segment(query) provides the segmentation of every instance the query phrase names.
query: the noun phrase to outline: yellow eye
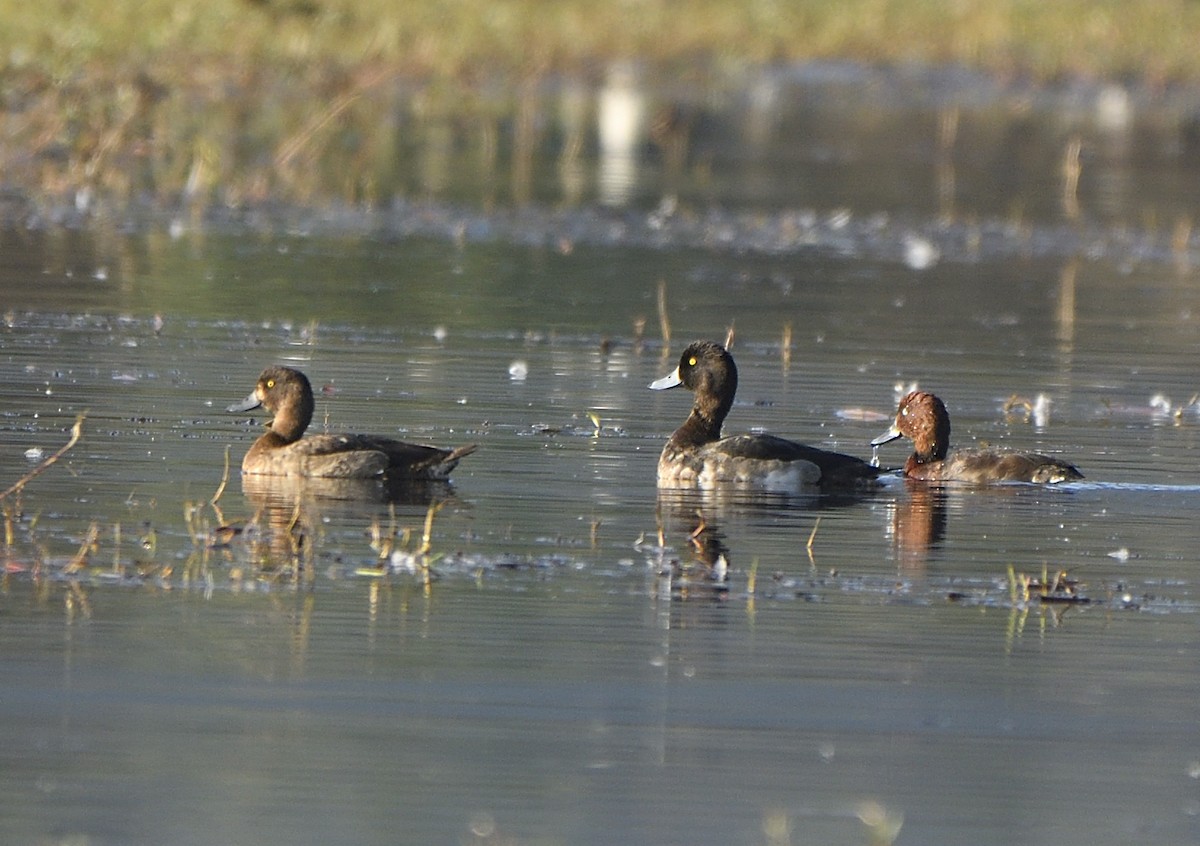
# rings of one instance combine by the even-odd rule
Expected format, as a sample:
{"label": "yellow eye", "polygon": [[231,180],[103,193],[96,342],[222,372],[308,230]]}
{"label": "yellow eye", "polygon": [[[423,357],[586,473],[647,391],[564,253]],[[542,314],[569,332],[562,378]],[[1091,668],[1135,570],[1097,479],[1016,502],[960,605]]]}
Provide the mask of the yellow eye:
{"label": "yellow eye", "polygon": [[688,362],[689,366],[693,366],[697,365],[697,359],[694,357],[690,357]]}
{"label": "yellow eye", "polygon": [[268,389],[273,388],[275,385],[275,380],[271,379],[267,380],[266,385]]}

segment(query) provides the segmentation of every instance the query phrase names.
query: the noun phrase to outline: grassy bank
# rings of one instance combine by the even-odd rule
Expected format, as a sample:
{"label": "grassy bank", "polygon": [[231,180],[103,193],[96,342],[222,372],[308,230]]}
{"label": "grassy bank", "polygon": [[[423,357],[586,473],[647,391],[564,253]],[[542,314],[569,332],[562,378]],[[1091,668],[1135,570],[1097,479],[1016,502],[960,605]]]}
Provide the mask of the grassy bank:
{"label": "grassy bank", "polygon": [[1069,74],[1200,79],[1200,4],[1186,0],[996,0],[986,3],[951,0],[755,0],[732,4],[723,0],[415,0],[214,0],[186,4],[173,0],[110,0],[104,3],[57,1],[32,6],[13,0],[0,0],[0,68],[67,76],[95,69],[140,68],[165,77],[223,71],[250,63],[316,63],[347,68],[380,62],[415,75],[454,77],[484,73],[523,73],[572,68],[617,57],[634,57],[669,66],[703,57],[738,62],[790,61],[841,58],[870,62],[960,63],[989,70],[1026,72],[1041,78]]}

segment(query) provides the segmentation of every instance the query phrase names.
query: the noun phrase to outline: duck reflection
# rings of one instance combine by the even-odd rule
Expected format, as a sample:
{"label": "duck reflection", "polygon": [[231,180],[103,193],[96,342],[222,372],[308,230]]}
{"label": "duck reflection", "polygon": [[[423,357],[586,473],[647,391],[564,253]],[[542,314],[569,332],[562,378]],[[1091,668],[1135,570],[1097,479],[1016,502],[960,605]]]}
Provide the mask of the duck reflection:
{"label": "duck reflection", "polygon": [[947,514],[946,491],[944,487],[919,480],[904,478],[903,482],[906,490],[906,496],[898,496],[892,508],[890,530],[895,558],[899,569],[903,573],[916,574],[924,571],[931,553],[942,541],[946,532]]}
{"label": "duck reflection", "polygon": [[[722,525],[729,519],[739,522],[748,517],[752,520],[768,517],[809,514],[852,507],[874,498],[879,494],[878,489],[831,493],[808,492],[787,494],[764,492],[723,486],[712,489],[696,490],[660,488],[657,493],[657,512],[660,535],[658,571],[661,578],[672,578],[671,587],[678,596],[682,588],[702,586],[711,591],[716,586],[727,591],[729,573],[734,567],[735,554],[730,550]],[[915,504],[921,495],[919,491],[916,498],[898,498],[894,507],[908,515],[911,504],[917,517],[906,516],[900,529],[908,545],[921,543],[916,532],[922,510]],[[673,559],[664,554],[673,540],[681,536],[686,537],[687,551]],[[940,524],[944,526],[944,511],[940,507],[926,510],[927,515],[939,514]],[[940,537],[941,529],[930,525],[930,531]]]}
{"label": "duck reflection", "polygon": [[[701,591],[706,596],[722,596],[728,591],[728,575],[731,559],[725,533],[720,528],[718,515],[721,509],[715,506],[712,498],[699,492],[665,489],[659,491],[656,514],[659,530],[659,559],[656,563],[656,576],[659,581],[658,592],[682,599]],[[667,556],[669,540],[680,537],[686,538],[683,551],[677,556]]]}
{"label": "duck reflection", "polygon": [[297,502],[310,501],[324,512],[361,514],[370,504],[385,505],[428,506],[433,503],[454,499],[454,488],[448,480],[421,480],[381,477],[357,479],[243,475],[242,488],[247,500],[257,506],[293,508]]}
{"label": "duck reflection", "polygon": [[268,476],[242,476],[242,488],[246,499],[253,509],[254,517],[247,526],[232,530],[244,534],[250,546],[252,560],[260,570],[271,572],[312,572],[313,542],[328,518],[339,516],[385,516],[396,506],[428,507],[452,501],[454,497],[452,485],[445,480],[363,479],[345,479]]}

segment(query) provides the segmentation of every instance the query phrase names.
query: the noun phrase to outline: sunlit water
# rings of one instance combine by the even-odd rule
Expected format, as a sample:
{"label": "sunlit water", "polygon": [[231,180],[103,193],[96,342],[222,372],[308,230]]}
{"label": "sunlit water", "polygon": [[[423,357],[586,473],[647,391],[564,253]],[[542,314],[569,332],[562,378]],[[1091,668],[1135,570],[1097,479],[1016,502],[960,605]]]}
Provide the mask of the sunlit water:
{"label": "sunlit water", "polygon": [[[5,503],[8,533],[0,605],[0,657],[4,674],[0,840],[17,843],[887,843],[1190,843],[1200,838],[1200,749],[1196,551],[1200,542],[1200,423],[1195,404],[1196,272],[1164,258],[1002,250],[925,262],[829,245],[785,251],[579,243],[223,231],[171,239],[155,227],[126,234],[10,232],[4,251],[0,479],[15,481],[65,444],[77,415],[85,415],[81,442]],[[867,457],[903,386],[915,381],[947,400],[958,445],[981,441],[1060,453],[1078,463],[1088,480],[1056,489],[931,490],[892,479],[880,491],[849,499],[657,493],[656,454],[690,407],[687,393],[647,391],[692,337],[723,338],[732,324],[742,385],[727,431],[760,429]],[[319,389],[315,429],[369,431],[447,445],[479,443],[447,487],[402,492],[390,505],[379,491],[242,485],[235,468],[263,420],[224,412],[272,361],[303,368]],[[844,175],[859,198],[888,164],[874,159]],[[661,279],[673,340],[663,344],[656,303]],[[887,191],[854,203],[868,212],[896,201]],[[883,464],[903,463],[903,444],[883,447]],[[841,205],[830,189],[796,203]],[[228,449],[233,472],[216,505]]]}

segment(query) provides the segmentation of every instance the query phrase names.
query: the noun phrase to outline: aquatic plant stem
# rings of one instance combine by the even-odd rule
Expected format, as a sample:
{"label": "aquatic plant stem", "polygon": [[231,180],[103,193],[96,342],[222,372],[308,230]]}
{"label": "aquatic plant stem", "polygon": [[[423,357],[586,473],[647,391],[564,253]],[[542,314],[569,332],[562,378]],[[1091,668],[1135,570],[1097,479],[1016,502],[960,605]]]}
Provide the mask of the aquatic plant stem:
{"label": "aquatic plant stem", "polygon": [[64,573],[69,574],[77,573],[85,567],[88,553],[96,544],[99,534],[99,528],[98,523],[94,522],[89,526],[88,532],[80,548],[76,554],[64,569]]}
{"label": "aquatic plant stem", "polygon": [[78,415],[72,429],[71,437],[65,445],[0,494],[0,501],[13,493],[21,490],[30,481],[39,475],[55,463],[72,448],[80,440],[82,433],[82,425],[86,417],[86,413]]}
{"label": "aquatic plant stem", "polygon": [[221,481],[213,496],[210,500],[210,503],[215,509],[217,504],[224,492],[229,478],[231,445],[226,444],[224,459],[224,467]]}
{"label": "aquatic plant stem", "polygon": [[432,528],[435,516],[445,503],[443,502],[435,502],[430,504],[425,520],[420,553],[423,556],[428,555],[431,549],[431,542]]}
{"label": "aquatic plant stem", "polygon": [[810,535],[806,544],[806,549],[811,565],[815,566],[815,558],[813,550],[815,538],[821,521],[821,517],[817,517]]}

